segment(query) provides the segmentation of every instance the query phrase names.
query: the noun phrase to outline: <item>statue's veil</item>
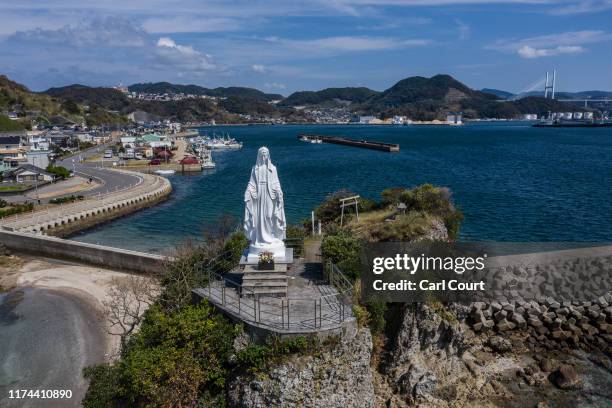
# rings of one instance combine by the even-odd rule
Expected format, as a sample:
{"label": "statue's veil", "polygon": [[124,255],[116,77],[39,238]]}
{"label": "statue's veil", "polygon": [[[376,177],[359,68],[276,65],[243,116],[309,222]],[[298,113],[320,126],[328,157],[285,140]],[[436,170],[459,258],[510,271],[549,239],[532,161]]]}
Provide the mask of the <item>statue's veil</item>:
{"label": "statue's veil", "polygon": [[[270,161],[270,156],[269,149],[266,147],[261,147],[258,151],[257,159],[256,164],[257,166],[264,165],[268,165]],[[266,152],[268,157],[266,161],[264,163],[263,154],[265,152]]]}

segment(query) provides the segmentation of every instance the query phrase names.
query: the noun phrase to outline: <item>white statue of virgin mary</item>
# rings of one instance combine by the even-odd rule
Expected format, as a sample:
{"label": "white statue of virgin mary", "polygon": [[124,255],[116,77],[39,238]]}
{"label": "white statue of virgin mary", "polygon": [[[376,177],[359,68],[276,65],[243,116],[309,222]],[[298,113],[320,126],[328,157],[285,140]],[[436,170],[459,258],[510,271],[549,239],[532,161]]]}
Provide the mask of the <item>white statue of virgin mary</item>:
{"label": "white statue of virgin mary", "polygon": [[265,251],[272,252],[277,257],[285,257],[285,248],[284,244],[286,225],[284,210],[283,195],[276,168],[271,162],[268,147],[261,147],[258,151],[256,164],[252,168],[249,182],[244,195],[245,206],[244,229],[250,242],[248,257],[252,259]]}

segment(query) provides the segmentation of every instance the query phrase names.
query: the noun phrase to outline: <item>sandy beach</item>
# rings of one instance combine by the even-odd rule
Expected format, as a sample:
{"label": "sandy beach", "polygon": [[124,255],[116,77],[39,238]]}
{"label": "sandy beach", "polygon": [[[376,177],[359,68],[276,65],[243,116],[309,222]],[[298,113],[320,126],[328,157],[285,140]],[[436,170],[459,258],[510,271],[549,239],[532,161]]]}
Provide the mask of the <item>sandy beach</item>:
{"label": "sandy beach", "polygon": [[24,405],[12,405],[15,401],[4,400],[9,389],[71,389],[74,396],[70,401],[57,401],[56,407],[78,406],[87,389],[87,383],[82,374],[82,369],[87,366],[112,361],[119,353],[119,337],[108,334],[108,324],[103,316],[103,303],[112,279],[130,276],[122,272],[44,258],[21,256],[0,256],[0,283],[4,291],[0,294],[0,365],[0,406],[28,406]]}

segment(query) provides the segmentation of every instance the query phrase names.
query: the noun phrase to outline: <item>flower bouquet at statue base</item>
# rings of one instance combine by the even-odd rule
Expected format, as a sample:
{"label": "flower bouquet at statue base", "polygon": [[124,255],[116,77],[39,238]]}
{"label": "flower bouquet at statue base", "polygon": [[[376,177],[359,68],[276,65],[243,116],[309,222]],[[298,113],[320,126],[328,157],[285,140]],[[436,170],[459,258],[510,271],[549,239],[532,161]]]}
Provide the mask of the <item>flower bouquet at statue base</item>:
{"label": "flower bouquet at statue base", "polygon": [[261,270],[274,270],[274,254],[271,252],[266,251],[260,253],[259,256],[258,269]]}

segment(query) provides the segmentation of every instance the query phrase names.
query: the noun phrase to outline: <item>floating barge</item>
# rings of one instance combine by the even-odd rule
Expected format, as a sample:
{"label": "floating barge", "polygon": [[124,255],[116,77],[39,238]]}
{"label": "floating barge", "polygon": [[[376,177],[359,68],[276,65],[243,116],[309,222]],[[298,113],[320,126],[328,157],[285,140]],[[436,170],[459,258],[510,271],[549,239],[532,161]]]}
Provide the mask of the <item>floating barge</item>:
{"label": "floating barge", "polygon": [[299,134],[297,138],[302,141],[314,143],[326,143],[337,144],[356,147],[365,148],[389,152],[399,152],[400,148],[399,144],[387,143],[374,141],[358,140],[336,136],[327,136],[311,134]]}

